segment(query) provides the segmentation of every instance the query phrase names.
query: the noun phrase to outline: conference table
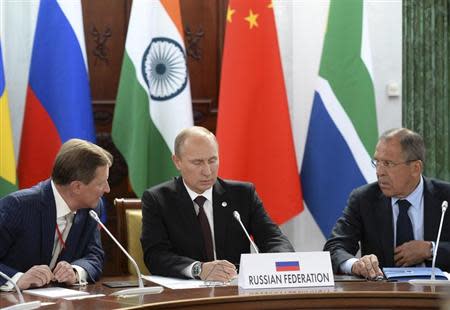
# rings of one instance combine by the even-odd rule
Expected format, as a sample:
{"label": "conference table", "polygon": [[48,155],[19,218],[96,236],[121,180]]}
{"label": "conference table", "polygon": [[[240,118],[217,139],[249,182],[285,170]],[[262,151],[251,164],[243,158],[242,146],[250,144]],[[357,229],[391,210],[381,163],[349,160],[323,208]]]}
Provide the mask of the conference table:
{"label": "conference table", "polygon": [[[106,277],[99,282],[75,289],[89,292],[93,294],[102,294],[106,296],[78,300],[50,299],[24,294],[25,301],[40,300],[43,304],[42,309],[203,309],[231,309],[235,310],[246,309],[403,309],[447,309],[450,303],[445,304],[450,298],[450,287],[438,286],[414,286],[407,283],[380,281],[354,281],[336,282],[333,287],[297,288],[249,290],[242,289],[237,286],[222,286],[177,290],[165,288],[163,292],[159,294],[125,297],[108,296],[119,289],[106,288],[102,283],[112,281],[124,281],[133,280],[133,277]],[[7,307],[18,303],[17,293],[11,292],[0,292],[0,308]],[[146,281],[146,286],[156,285]]]}

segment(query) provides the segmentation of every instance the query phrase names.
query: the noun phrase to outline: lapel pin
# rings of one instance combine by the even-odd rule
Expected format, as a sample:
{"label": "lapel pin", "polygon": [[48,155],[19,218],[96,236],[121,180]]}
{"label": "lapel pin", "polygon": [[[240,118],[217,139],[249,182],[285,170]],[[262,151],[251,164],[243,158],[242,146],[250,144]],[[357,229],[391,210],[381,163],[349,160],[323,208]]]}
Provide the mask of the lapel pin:
{"label": "lapel pin", "polygon": [[227,207],[227,201],[226,203],[225,201],[221,203],[222,207]]}

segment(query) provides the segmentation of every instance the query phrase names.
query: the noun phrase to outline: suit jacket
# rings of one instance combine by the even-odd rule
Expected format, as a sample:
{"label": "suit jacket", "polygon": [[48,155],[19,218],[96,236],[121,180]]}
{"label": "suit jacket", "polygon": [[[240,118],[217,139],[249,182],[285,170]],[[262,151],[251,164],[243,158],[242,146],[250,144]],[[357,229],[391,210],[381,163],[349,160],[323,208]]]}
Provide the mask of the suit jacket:
{"label": "suit jacket", "polygon": [[[176,277],[184,277],[181,271],[195,261],[206,261],[202,234],[192,201],[183,183],[183,178],[179,177],[145,191],[142,200],[143,223],[141,241],[143,249],[145,263],[152,274]],[[233,216],[233,211],[236,210],[240,213],[242,222],[255,241],[261,252],[290,252],[294,250],[291,244],[269,217],[263,207],[262,203],[258,197],[252,184],[218,179],[213,188],[213,211],[215,246],[217,259],[227,260],[235,264],[239,264],[241,253],[249,253],[250,244],[239,224]],[[227,206],[222,206],[225,201]]]}
{"label": "suit jacket", "polygon": [[[29,189],[21,190],[11,194],[0,200],[0,270],[11,277],[18,272],[25,272],[35,265],[49,265],[52,257],[56,225],[56,206],[50,180],[46,180]],[[59,256],[58,261],[63,260],[83,268],[87,271],[89,281],[93,282],[99,278],[103,267],[104,253],[102,249],[99,231],[96,222],[88,215],[89,209],[81,209],[76,212],[73,223],[66,240],[66,247]],[[95,210],[98,214],[102,208],[101,200]],[[6,282],[0,278],[0,285]]]}
{"label": "suit jacket", "polygon": [[[324,251],[330,251],[334,271],[337,272],[341,263],[354,256],[360,248],[357,242],[361,241],[361,255],[373,254],[377,256],[381,267],[395,267],[394,258],[394,230],[391,200],[382,193],[376,182],[361,187],[353,191],[350,195],[347,206],[342,215],[333,228],[331,235],[324,247]],[[441,205],[444,200],[450,201],[450,184],[433,179],[424,178],[424,241],[436,241],[441,215]],[[450,214],[446,211],[436,261],[436,266],[450,272]],[[425,261],[427,266],[432,262]]]}

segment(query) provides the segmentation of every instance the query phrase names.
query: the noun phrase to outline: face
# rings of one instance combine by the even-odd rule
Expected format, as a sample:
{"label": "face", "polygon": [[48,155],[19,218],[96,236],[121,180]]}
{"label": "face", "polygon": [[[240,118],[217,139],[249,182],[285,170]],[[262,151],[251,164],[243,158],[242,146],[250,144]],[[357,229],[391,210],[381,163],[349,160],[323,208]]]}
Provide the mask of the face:
{"label": "face", "polygon": [[78,181],[73,181],[75,189],[74,191],[77,203],[79,209],[84,208],[95,208],[103,195],[110,192],[110,188],[108,183],[109,171],[109,166],[100,166],[102,167],[97,167],[94,178],[90,183],[86,184],[82,182]]}
{"label": "face", "polygon": [[405,163],[405,156],[403,155],[401,146],[397,138],[394,137],[388,140],[381,140],[377,143],[374,159],[378,161],[387,161],[397,164],[390,167],[386,167],[380,163],[376,168],[376,172],[380,188],[386,197],[395,197],[402,198],[408,196],[413,191],[420,181],[422,163],[418,160]]}
{"label": "face", "polygon": [[199,194],[210,188],[216,182],[219,164],[218,149],[217,144],[213,138],[201,135],[192,135],[186,139],[180,149],[179,157],[174,154],[172,158],[175,165],[179,171],[184,181],[190,189]]}

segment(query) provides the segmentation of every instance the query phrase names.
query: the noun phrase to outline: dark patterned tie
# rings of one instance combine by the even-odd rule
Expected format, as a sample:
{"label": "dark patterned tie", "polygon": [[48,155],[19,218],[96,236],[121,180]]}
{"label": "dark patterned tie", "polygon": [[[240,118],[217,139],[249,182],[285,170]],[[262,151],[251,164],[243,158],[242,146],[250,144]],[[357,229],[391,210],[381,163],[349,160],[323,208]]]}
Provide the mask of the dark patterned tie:
{"label": "dark patterned tie", "polygon": [[203,206],[206,199],[204,196],[197,196],[194,200],[199,207],[199,212],[197,216],[198,220],[200,224],[203,235],[204,242],[205,248],[205,253],[207,261],[213,261],[214,259],[213,244],[212,239],[211,228],[204,210]]}
{"label": "dark patterned tie", "polygon": [[408,210],[411,205],[409,201],[401,199],[397,201],[399,208],[399,214],[397,220],[396,246],[400,246],[404,243],[414,239],[412,224],[410,218],[408,214]]}

